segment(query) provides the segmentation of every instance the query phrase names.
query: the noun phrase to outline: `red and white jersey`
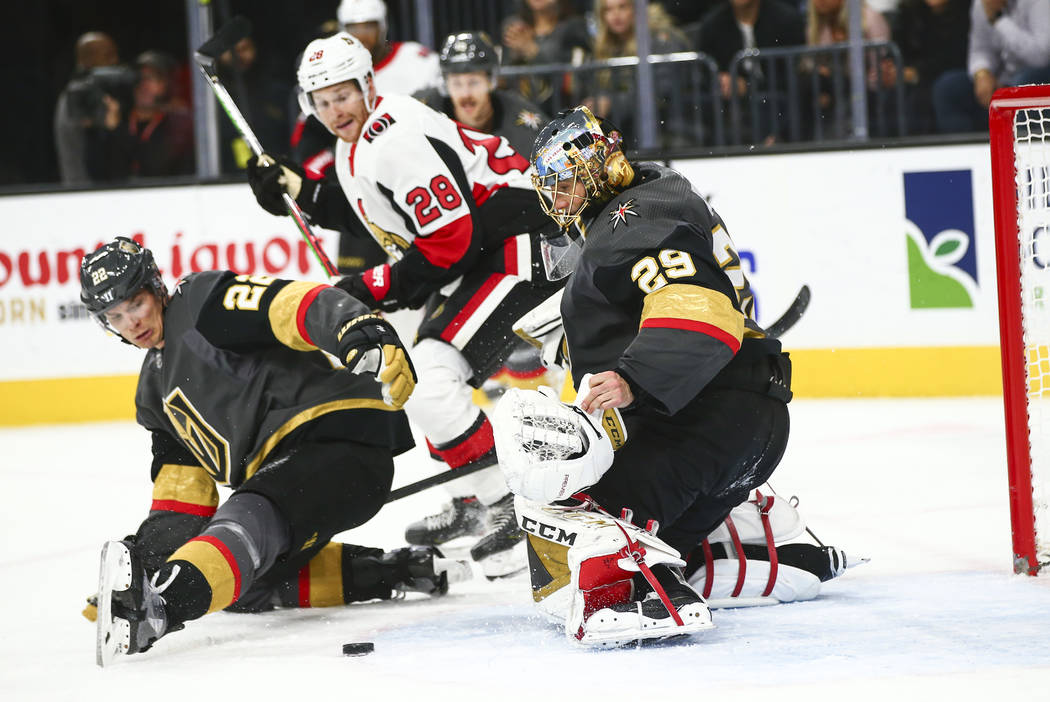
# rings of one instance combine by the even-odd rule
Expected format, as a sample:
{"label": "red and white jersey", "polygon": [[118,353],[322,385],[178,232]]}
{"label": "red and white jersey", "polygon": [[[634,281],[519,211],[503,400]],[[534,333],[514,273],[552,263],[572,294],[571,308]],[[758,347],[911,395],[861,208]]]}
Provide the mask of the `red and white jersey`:
{"label": "red and white jersey", "polygon": [[339,141],[336,150],[336,173],[347,200],[378,241],[397,262],[375,291],[378,301],[391,291],[401,300],[413,299],[424,290],[439,287],[470,269],[483,250],[492,250],[501,242],[483,240],[487,232],[477,219],[479,210],[496,191],[509,187],[532,191],[530,163],[512,148],[506,139],[469,129],[408,96],[391,95],[379,98],[356,144]]}
{"label": "red and white jersey", "polygon": [[418,90],[439,86],[442,81],[438,55],[422,44],[410,42],[390,42],[390,51],[374,68],[376,88],[379,95],[396,94],[410,95]]}

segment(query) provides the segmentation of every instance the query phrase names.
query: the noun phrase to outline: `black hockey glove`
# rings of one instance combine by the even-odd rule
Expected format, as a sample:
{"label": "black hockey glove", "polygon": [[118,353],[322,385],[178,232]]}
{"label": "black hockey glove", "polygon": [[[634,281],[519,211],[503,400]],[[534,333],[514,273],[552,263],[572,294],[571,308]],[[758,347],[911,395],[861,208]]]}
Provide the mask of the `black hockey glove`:
{"label": "black hockey glove", "polygon": [[304,170],[292,160],[283,156],[275,157],[265,154],[257,159],[249,159],[247,166],[248,181],[259,205],[269,213],[280,216],[288,214],[281,194],[287,192],[297,203],[305,214],[312,215],[313,205],[319,182],[306,178]]}
{"label": "black hockey glove", "polygon": [[387,321],[376,315],[369,314],[358,317],[350,322],[341,329],[338,336],[339,348],[347,369],[354,373],[372,373],[383,386],[383,398],[388,404],[400,410],[413,391],[417,378],[410,358],[399,337]]}
{"label": "black hockey glove", "polygon": [[345,291],[372,310],[393,311],[402,307],[394,297],[389,295],[381,301],[377,300],[361,275],[351,275],[342,278],[334,283],[335,287]]}

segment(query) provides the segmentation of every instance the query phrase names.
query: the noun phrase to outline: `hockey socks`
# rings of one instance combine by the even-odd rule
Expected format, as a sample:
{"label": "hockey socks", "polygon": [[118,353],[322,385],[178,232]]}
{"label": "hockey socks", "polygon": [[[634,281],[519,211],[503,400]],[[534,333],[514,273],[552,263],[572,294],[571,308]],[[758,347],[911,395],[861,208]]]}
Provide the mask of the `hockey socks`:
{"label": "hockey socks", "polygon": [[154,576],[153,583],[164,598],[169,615],[174,620],[183,622],[201,617],[208,613],[223,609],[237,601],[242,592],[243,579],[241,567],[228,545],[213,536],[205,534],[186,543],[176,551]]}

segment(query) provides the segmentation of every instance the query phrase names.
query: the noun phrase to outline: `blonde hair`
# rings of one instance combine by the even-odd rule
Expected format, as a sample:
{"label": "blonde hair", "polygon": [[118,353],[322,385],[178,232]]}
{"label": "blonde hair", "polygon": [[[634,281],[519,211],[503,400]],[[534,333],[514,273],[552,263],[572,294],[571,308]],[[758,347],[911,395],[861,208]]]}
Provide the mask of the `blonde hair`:
{"label": "blonde hair", "polygon": [[[595,17],[597,21],[597,31],[594,43],[593,55],[595,59],[603,59],[637,55],[637,45],[633,23],[628,37],[624,38],[615,37],[604,20],[604,5],[607,0],[595,0]],[[677,33],[672,19],[659,3],[650,3],[648,7],[648,16],[650,33],[660,32]]]}
{"label": "blonde hair", "polygon": [[[814,0],[807,0],[807,19],[806,32],[807,46],[818,46],[821,30],[826,26],[833,32],[837,29],[848,36],[849,28],[849,0],[843,0],[839,10],[831,17],[818,15]],[[867,34],[867,19],[866,14],[863,10],[864,3],[862,2],[861,20],[862,24],[862,34]]]}

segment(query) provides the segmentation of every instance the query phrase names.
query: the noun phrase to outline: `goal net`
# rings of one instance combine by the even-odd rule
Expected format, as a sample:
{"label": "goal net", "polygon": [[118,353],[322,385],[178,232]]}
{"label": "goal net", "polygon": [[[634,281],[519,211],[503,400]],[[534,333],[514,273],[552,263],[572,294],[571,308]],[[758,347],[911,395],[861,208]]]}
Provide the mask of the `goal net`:
{"label": "goal net", "polygon": [[1000,332],[1007,441],[1014,570],[1019,573],[1050,575],[1050,85],[1005,88],[996,93],[990,105],[990,133],[1000,319]]}

